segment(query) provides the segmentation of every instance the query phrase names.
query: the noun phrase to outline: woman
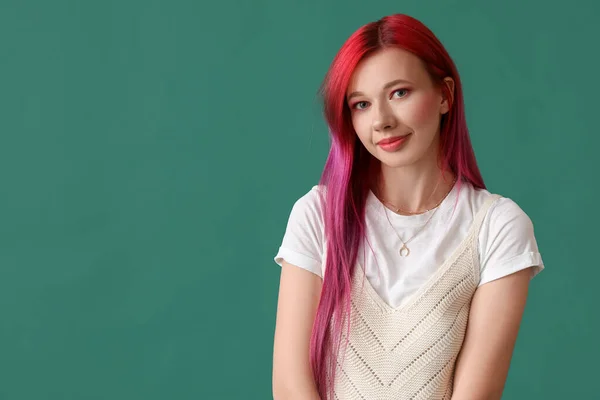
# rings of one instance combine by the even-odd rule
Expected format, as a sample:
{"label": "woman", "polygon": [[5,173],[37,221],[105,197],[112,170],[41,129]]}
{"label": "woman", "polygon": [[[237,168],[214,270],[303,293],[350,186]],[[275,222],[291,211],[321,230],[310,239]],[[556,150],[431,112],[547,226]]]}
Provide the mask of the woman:
{"label": "woman", "polygon": [[273,390],[276,399],[500,399],[502,393],[525,304],[530,279],[544,268],[530,219],[514,201],[487,191],[476,162],[467,130],[460,79],[453,61],[433,33],[420,22],[406,15],[391,15],[361,27],[345,42],[331,64],[323,85],[324,111],[330,129],[331,147],[320,182],[294,204],[276,262],[282,266],[274,343]]}

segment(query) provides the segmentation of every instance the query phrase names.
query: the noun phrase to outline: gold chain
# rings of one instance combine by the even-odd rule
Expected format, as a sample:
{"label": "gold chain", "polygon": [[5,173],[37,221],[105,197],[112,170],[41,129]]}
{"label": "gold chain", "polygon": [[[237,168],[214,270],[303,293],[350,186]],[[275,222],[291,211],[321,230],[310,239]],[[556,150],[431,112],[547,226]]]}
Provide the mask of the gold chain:
{"label": "gold chain", "polygon": [[[382,202],[390,206],[395,209],[395,212],[398,213],[401,211],[405,214],[413,215],[423,213],[425,213],[438,206],[441,204],[441,201],[435,206],[427,210],[421,212],[417,211],[412,212],[403,210],[402,208],[398,207],[397,207],[388,201],[382,198]],[[436,186],[426,201],[427,202],[429,201],[439,186],[441,180],[438,180]]]}
{"label": "gold chain", "polygon": [[411,253],[407,245],[410,241],[420,233],[432,218],[437,211],[440,204],[444,201],[451,191],[454,186],[456,182],[456,176],[450,189],[446,194],[435,207],[433,207],[424,212],[427,212],[435,208],[434,212],[431,214],[423,226],[409,239],[405,243],[402,239],[394,227],[390,220],[385,205],[383,208],[388,222],[396,234],[399,239],[403,244],[399,251],[399,252],[402,257],[406,257]]}

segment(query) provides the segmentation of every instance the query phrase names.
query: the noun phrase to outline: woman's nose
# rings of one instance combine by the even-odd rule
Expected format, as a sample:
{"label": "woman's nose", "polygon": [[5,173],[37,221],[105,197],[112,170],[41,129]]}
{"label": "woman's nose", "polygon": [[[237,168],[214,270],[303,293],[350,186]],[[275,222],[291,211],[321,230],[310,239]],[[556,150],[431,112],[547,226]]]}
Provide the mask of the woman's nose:
{"label": "woman's nose", "polygon": [[390,108],[383,105],[381,105],[376,108],[374,115],[373,124],[373,129],[377,131],[382,131],[392,129],[396,126],[396,122],[395,118]]}

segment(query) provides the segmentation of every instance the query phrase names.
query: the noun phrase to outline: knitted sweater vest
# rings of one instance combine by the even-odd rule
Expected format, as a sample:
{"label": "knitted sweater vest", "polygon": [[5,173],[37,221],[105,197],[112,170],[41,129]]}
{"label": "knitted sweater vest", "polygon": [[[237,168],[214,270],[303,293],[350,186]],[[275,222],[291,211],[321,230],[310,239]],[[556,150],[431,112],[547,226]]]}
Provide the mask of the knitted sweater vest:
{"label": "knitted sweater vest", "polygon": [[383,301],[364,276],[364,268],[358,264],[352,283],[349,342],[344,352],[344,344],[346,340],[346,321],[344,318],[343,333],[334,388],[336,399],[387,400],[411,399],[416,400],[450,399],[452,395],[455,363],[465,337],[471,301],[479,282],[480,267],[478,249],[478,235],[483,219],[492,203],[501,196],[492,193],[475,216],[466,237],[455,251],[426,283],[403,305],[394,309]]}

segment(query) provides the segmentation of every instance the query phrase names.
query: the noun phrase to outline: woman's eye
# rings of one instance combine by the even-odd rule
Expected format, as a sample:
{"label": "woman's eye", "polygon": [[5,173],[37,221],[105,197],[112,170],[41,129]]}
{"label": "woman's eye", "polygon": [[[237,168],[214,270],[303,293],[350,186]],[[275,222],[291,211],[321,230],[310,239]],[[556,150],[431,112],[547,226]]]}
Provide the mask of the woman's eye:
{"label": "woman's eye", "polygon": [[406,89],[398,89],[393,92],[393,95],[398,95],[395,97],[404,97],[408,94],[408,90]]}
{"label": "woman's eye", "polygon": [[359,109],[360,110],[366,108],[367,106],[368,105],[366,101],[362,101],[354,104],[353,108],[355,109]]}

